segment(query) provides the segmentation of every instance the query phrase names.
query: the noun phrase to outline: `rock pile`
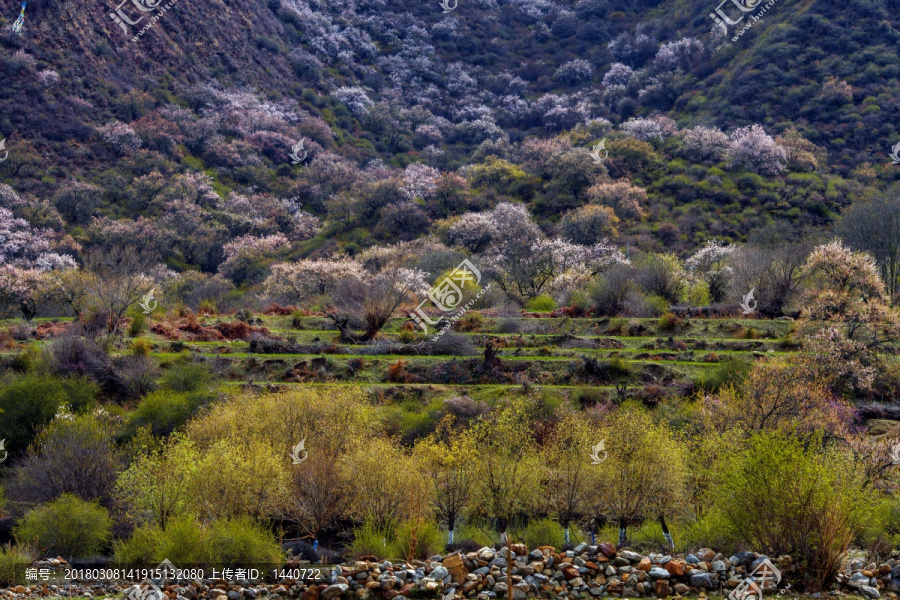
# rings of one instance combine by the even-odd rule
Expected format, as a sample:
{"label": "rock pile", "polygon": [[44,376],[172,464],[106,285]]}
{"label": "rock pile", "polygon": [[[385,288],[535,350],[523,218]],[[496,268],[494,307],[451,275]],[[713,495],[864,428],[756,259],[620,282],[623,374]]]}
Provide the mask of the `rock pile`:
{"label": "rock pile", "polygon": [[[260,598],[315,600],[373,599],[404,600],[415,598],[501,600],[508,597],[506,565],[512,563],[512,598],[627,598],[650,597],[678,599],[685,596],[726,595],[735,588],[768,557],[754,553],[741,552],[727,558],[711,549],[703,549],[682,558],[654,553],[645,556],[628,550],[617,550],[611,543],[595,545],[580,544],[572,550],[557,552],[553,547],[540,547],[530,551],[523,545],[512,544],[510,561],[506,549],[482,548],[476,552],[433,557],[429,560],[395,564],[388,561],[366,560],[321,569],[323,580],[284,580],[273,583],[213,580],[159,584],[169,600],[256,600]],[[900,561],[892,559],[880,565],[856,559],[849,561],[832,586],[832,595],[858,594],[870,600],[886,595],[895,598],[900,590]],[[47,584],[13,587],[0,591],[0,597],[15,598],[73,596],[108,598],[125,590],[128,585],[75,582],[67,586]],[[768,560],[786,576],[791,572],[791,558],[786,556]],[[763,590],[773,595],[778,591],[770,580]]]}

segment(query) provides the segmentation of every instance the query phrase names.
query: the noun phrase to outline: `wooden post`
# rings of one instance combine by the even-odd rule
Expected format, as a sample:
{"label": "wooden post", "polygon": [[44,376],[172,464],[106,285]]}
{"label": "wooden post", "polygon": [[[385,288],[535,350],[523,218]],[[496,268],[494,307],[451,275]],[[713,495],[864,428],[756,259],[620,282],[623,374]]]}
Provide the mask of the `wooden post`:
{"label": "wooden post", "polygon": [[507,533],[507,546],[506,544],[507,552],[507,596],[508,600],[513,600],[512,583],[511,571],[512,567],[512,561],[511,542],[510,537]]}

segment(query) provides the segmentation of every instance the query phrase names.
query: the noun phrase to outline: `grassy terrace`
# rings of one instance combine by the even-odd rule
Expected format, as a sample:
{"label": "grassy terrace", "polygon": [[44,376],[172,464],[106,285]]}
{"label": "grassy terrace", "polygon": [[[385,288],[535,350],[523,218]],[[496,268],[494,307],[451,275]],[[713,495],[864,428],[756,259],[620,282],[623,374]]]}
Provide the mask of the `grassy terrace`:
{"label": "grassy terrace", "polygon": [[[659,319],[538,318],[503,319],[490,317],[475,319],[451,334],[453,345],[438,351],[427,347],[430,336],[411,330],[407,319],[391,319],[373,345],[340,343],[338,333],[329,320],[319,316],[262,316],[254,319],[252,326],[274,343],[264,350],[246,339],[201,341],[176,318],[148,320],[149,329],[134,335],[131,341],[112,350],[118,357],[133,352],[137,344],[159,364],[163,373],[174,365],[187,361],[208,362],[225,389],[247,383],[277,385],[339,385],[362,384],[374,392],[399,386],[431,397],[464,393],[484,395],[522,385],[532,385],[555,390],[567,397],[589,389],[591,394],[610,397],[644,393],[648,387],[675,390],[720,379],[723,372],[737,364],[796,351],[793,322],[746,319],[688,319],[669,324]],[[204,328],[238,321],[232,316],[198,316],[195,322]],[[27,342],[16,342],[0,352],[6,360],[23,351]],[[482,357],[489,342],[496,348],[496,361],[488,366]],[[65,323],[71,319],[37,319],[34,324]],[[29,342],[40,349],[52,343],[49,337]]]}

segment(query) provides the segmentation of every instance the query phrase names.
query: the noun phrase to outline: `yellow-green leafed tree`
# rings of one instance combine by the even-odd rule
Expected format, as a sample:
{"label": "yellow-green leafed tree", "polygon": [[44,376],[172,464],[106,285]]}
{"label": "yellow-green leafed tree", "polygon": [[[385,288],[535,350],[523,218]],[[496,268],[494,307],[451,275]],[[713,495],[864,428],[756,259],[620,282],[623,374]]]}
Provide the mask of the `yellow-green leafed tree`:
{"label": "yellow-green leafed tree", "polygon": [[546,512],[554,516],[565,530],[566,540],[568,542],[570,524],[587,511],[592,490],[598,485],[598,472],[591,457],[592,448],[603,439],[603,435],[583,414],[572,411],[564,413],[545,440],[541,454],[543,470],[542,475],[541,495]]}
{"label": "yellow-green leafed tree", "polygon": [[242,394],[214,406],[207,415],[191,422],[188,427],[191,438],[200,447],[210,445],[219,439],[234,439],[248,436],[265,441],[282,451],[287,459],[298,442],[305,440],[305,447],[312,453],[314,448],[325,446],[338,453],[343,452],[354,440],[368,435],[378,427],[378,421],[373,408],[360,393],[342,389],[298,389],[282,393],[261,396]]}
{"label": "yellow-green leafed tree", "polygon": [[223,439],[198,452],[200,456],[190,487],[198,515],[205,521],[246,516],[259,520],[278,515],[287,500],[290,488],[289,460],[266,442],[251,437],[242,439]]}
{"label": "yellow-green leafed tree", "polygon": [[471,506],[477,471],[476,459],[477,455],[475,440],[468,430],[453,428],[451,421],[445,420],[440,423],[437,431],[432,435],[419,441],[414,450],[414,457],[418,471],[424,475],[432,509],[434,513],[447,528],[449,533],[449,543],[453,543],[454,530],[459,519]]}
{"label": "yellow-green leafed tree", "polygon": [[283,516],[288,520],[296,523],[316,540],[320,533],[334,525],[340,518],[348,514],[349,484],[338,461],[339,455],[334,448],[326,444],[316,444],[309,447],[307,459],[301,463],[291,465],[290,484],[290,493],[283,508]]}
{"label": "yellow-green leafed tree", "polygon": [[674,514],[683,503],[685,480],[685,461],[683,449],[666,424],[653,422],[648,412],[640,407],[627,405],[610,415],[603,428],[607,457],[596,466],[600,480],[593,490],[591,503],[594,514],[618,524],[620,529],[619,545],[624,544],[627,538],[627,526],[648,519],[658,519]]}
{"label": "yellow-green leafed tree", "polygon": [[351,516],[362,522],[369,522],[382,531],[390,531],[404,520],[419,514],[411,515],[411,499],[424,497],[425,480],[416,469],[412,457],[394,440],[381,437],[372,438],[356,440],[342,459],[343,477],[349,491],[349,507]]}
{"label": "yellow-green leafed tree", "polygon": [[[202,451],[237,443],[242,449],[227,452],[236,463],[258,452],[267,468],[256,464],[251,468],[259,477],[260,486],[253,484],[250,489],[255,490],[253,499],[244,499],[260,514],[268,514],[270,508],[281,517],[298,524],[310,535],[317,536],[319,532],[332,526],[340,518],[349,516],[347,481],[340,465],[341,459],[358,441],[370,438],[379,425],[373,409],[359,394],[348,390],[322,390],[300,389],[278,394],[260,396],[241,394],[217,404],[207,413],[188,424],[188,432],[191,439]],[[273,484],[271,491],[261,486],[261,481]],[[210,490],[214,489],[213,477],[208,483]]]}
{"label": "yellow-green leafed tree", "polygon": [[178,436],[173,436],[167,445],[157,449],[150,449],[140,454],[127,470],[120,475],[117,484],[117,493],[131,519],[138,524],[155,524],[164,529],[170,520],[177,516],[191,513],[194,507],[191,491],[191,483],[198,466],[198,454],[194,445]]}
{"label": "yellow-green leafed tree", "polygon": [[474,461],[476,469],[476,482],[474,488],[473,507],[480,516],[490,519],[500,532],[504,532],[516,516],[525,513],[535,505],[539,493],[540,469],[537,450],[532,431],[532,426],[523,407],[509,406],[478,422],[473,429],[477,450]]}

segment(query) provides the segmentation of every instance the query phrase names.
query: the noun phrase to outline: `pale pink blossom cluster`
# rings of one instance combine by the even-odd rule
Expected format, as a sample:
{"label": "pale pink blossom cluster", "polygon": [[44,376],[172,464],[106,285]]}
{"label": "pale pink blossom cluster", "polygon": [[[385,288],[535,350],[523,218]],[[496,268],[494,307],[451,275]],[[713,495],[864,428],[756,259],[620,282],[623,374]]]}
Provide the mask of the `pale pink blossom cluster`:
{"label": "pale pink blossom cluster", "polygon": [[727,246],[718,240],[709,240],[706,245],[686,260],[685,266],[691,276],[701,279],[709,285],[711,298],[717,302],[723,300],[734,275],[732,267],[728,263],[734,252],[734,246]]}
{"label": "pale pink blossom cluster", "polygon": [[436,190],[438,181],[441,175],[439,170],[421,163],[415,163],[407,166],[404,171],[403,182],[403,191],[405,196],[411,200],[418,198],[428,198]]}
{"label": "pale pink blossom cluster", "polygon": [[72,268],[76,266],[74,259],[70,256],[52,251],[50,231],[33,229],[25,219],[15,218],[10,210],[6,208],[0,208],[0,264],[27,269],[37,269],[43,271],[58,269]]}
{"label": "pale pink blossom cluster", "polygon": [[336,257],[329,259],[304,259],[296,262],[276,264],[272,266],[270,275],[266,280],[264,285],[267,294],[276,297],[291,297],[301,300],[314,296],[330,293],[340,281],[348,279],[360,281],[365,275],[365,271],[359,262],[348,257]]}
{"label": "pale pink blossom cluster", "polygon": [[283,248],[290,245],[289,241],[283,234],[275,234],[270,236],[260,237],[245,235],[237,238],[223,245],[223,251],[226,259],[230,259],[242,254],[252,253],[262,256],[270,255],[274,254]]}
{"label": "pale pink blossom cluster", "polygon": [[117,152],[122,155],[130,155],[136,152],[142,146],[142,141],[137,135],[133,128],[119,121],[113,121],[98,128],[98,131],[105,142],[111,146]]}
{"label": "pale pink blossom cluster", "polygon": [[625,134],[642,141],[661,140],[665,138],[670,137],[677,132],[677,128],[671,118],[660,116],[646,118],[631,118],[619,127]]}
{"label": "pale pink blossom cluster", "polygon": [[754,125],[738,128],[729,137],[730,141],[728,154],[729,162],[732,167],[747,169],[762,175],[777,175],[784,171],[787,158],[785,149],[776,143],[774,139],[764,131],[760,125]]}
{"label": "pale pink blossom cluster", "polygon": [[717,162],[726,157],[730,144],[728,136],[716,127],[698,126],[681,131],[681,135],[684,145],[684,152],[691,161],[702,162],[706,161]]}
{"label": "pale pink blossom cluster", "polygon": [[661,46],[654,60],[654,67],[660,70],[672,70],[679,68],[686,70],[704,58],[707,49],[697,38],[689,37],[666,43]]}

